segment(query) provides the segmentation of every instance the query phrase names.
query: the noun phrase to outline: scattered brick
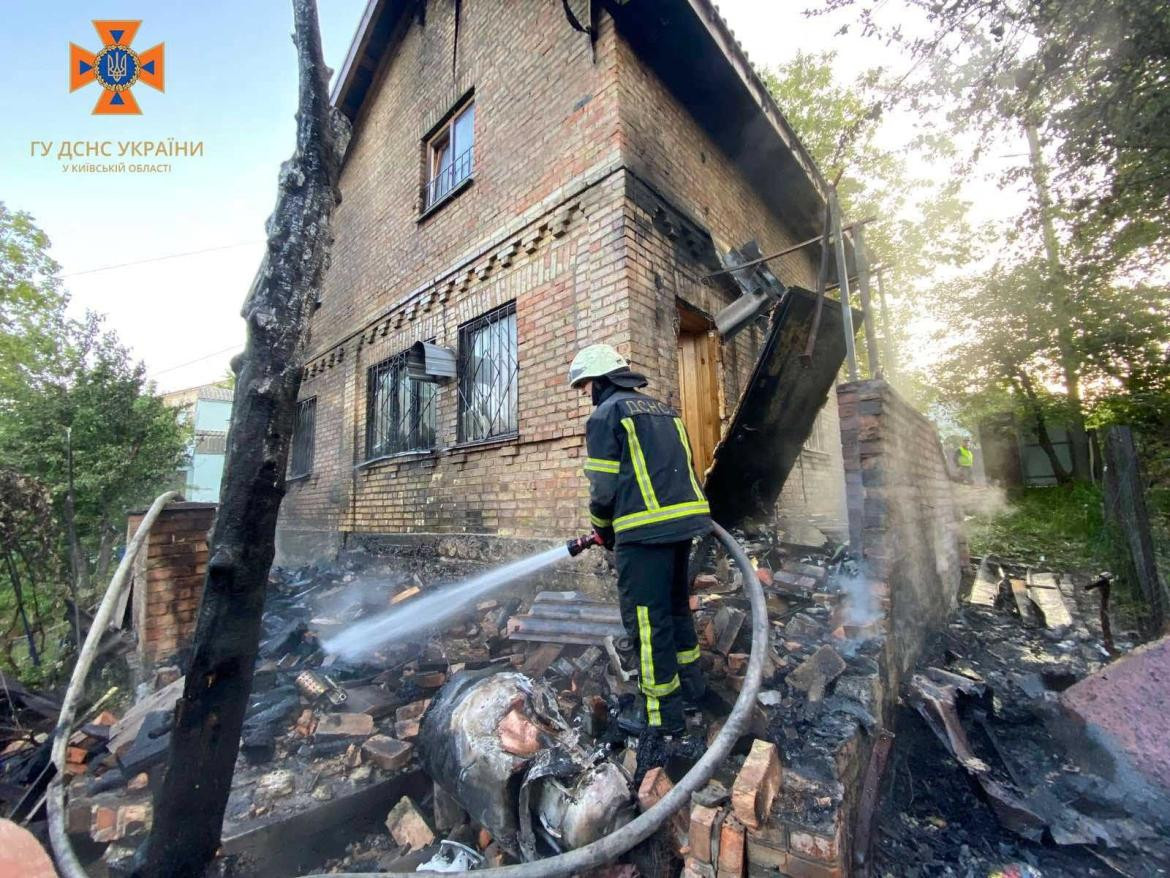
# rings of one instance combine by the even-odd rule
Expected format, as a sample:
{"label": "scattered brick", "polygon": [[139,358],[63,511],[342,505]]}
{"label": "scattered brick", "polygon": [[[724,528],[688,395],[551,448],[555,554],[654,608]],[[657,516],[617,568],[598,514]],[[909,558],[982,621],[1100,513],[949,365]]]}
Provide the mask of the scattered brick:
{"label": "scattered brick", "polygon": [[397,708],[395,715],[396,721],[401,722],[406,720],[419,719],[425,712],[432,699],[425,699]]}
{"label": "scattered brick", "polygon": [[[662,767],[655,767],[647,771],[638,790],[637,798],[639,809],[644,812],[654,806],[672,790],[674,785]],[[673,814],[669,822],[669,826],[672,843],[676,852],[680,852],[687,846],[688,818],[683,808]]]}
{"label": "scattered brick", "polygon": [[733,785],[731,796],[734,815],[749,828],[759,828],[769,815],[773,801],[780,787],[781,769],[776,746],[769,742],[756,740]]}
{"label": "scattered brick", "polygon": [[418,737],[420,730],[420,721],[417,719],[410,719],[395,722],[395,737],[400,740],[413,740]]}
{"label": "scattered brick", "polygon": [[412,800],[404,795],[389,813],[385,821],[388,830],[397,844],[408,847],[410,851],[420,850],[435,841],[434,833]]}
{"label": "scattered brick", "polygon": [[375,728],[374,720],[370,715],[362,713],[339,713],[337,714],[326,714],[318,719],[315,732],[315,737],[356,737],[373,735]]}
{"label": "scattered brick", "polygon": [[688,856],[684,862],[684,868],[682,872],[682,878],[716,878],[716,872],[714,867],[709,863],[702,862],[693,856]]}
{"label": "scattered brick", "polygon": [[362,747],[362,751],[371,762],[386,771],[394,771],[405,765],[410,759],[413,749],[413,745],[407,742],[400,741],[385,735],[374,735],[365,741]]}

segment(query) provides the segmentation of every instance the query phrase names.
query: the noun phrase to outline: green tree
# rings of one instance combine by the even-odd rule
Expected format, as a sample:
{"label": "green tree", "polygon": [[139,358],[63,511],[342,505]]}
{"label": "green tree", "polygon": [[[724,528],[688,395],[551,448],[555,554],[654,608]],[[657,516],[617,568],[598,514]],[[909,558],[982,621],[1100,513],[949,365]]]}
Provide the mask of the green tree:
{"label": "green tree", "polygon": [[0,201],[0,408],[16,389],[45,366],[57,351],[56,332],[63,323],[67,298],[61,288],[57,265],[48,254],[49,240],[27,213],[11,211]]}
{"label": "green tree", "polygon": [[[124,513],[129,507],[150,501],[186,462],[187,430],[179,421],[177,411],[165,405],[146,382],[144,365],[133,361],[114,333],[103,329],[100,317],[90,312],[84,321],[68,323],[56,369],[32,381],[13,402],[11,419],[0,429],[0,452],[23,471],[49,487],[67,535],[74,578],[81,591],[87,590],[91,575],[106,579],[114,549],[121,535]],[[72,499],[70,495],[70,452],[72,456]]]}
{"label": "green tree", "polygon": [[[940,288],[935,311],[943,326],[931,342],[939,354],[926,373],[939,399],[962,413],[968,426],[974,428],[983,416],[1011,411],[1034,430],[1059,482],[1071,481],[1074,475],[1058,458],[1049,434],[1051,426],[1069,424],[1083,406],[1097,425],[1142,417],[1148,424],[1165,424],[1164,406],[1170,375],[1167,353],[1170,289],[1147,285],[1123,285],[1101,278],[1072,278],[1073,294],[1060,306],[1047,296],[1050,277],[1047,261],[1037,258],[1022,263],[1007,262],[979,275],[956,279]],[[1065,391],[1061,336],[1072,338],[1085,396],[1074,403]]]}
{"label": "green tree", "polygon": [[[801,51],[780,67],[761,71],[761,77],[786,117],[829,181],[836,180],[839,199],[846,219],[875,218],[865,232],[870,265],[881,269],[882,287],[891,294],[894,314],[882,331],[900,334],[894,340],[906,346],[913,308],[932,292],[938,273],[968,263],[985,232],[974,228],[968,218],[968,204],[961,199],[957,181],[922,170],[912,171],[907,157],[910,150],[926,148],[920,138],[898,151],[880,144],[881,96],[889,87],[880,69],[869,70],[854,83],[844,84],[835,79],[836,56],[834,52],[808,53]],[[929,144],[933,156],[949,156],[955,149],[948,138],[936,135]],[[914,391],[912,382],[900,374],[898,383]]]}
{"label": "green tree", "polygon": [[1165,258],[1170,239],[1164,219],[1170,195],[1170,25],[1170,8],[1161,0],[1052,0],[1042,3],[1020,0],[989,3],[984,0],[907,0],[890,5],[881,0],[823,0],[817,12],[854,9],[863,34],[900,46],[907,55],[907,69],[887,98],[951,122],[956,129],[972,134],[977,158],[982,144],[998,141],[1005,122],[1036,127],[1041,140],[1052,144],[1059,200],[1066,207],[1069,232],[1097,262],[1115,264],[1132,256],[1142,261]]}
{"label": "green tree", "polygon": [[57,266],[48,255],[48,239],[27,214],[9,212],[0,204],[0,462],[0,616],[13,612],[9,631],[20,629],[31,660],[45,649],[44,620],[61,609],[63,596],[72,595],[75,612],[82,598],[89,598],[91,577],[105,581],[122,534],[126,509],[151,500],[185,463],[189,430],[180,424],[177,411],[167,407],[146,380],[145,371],[93,313],[80,321],[68,319]]}

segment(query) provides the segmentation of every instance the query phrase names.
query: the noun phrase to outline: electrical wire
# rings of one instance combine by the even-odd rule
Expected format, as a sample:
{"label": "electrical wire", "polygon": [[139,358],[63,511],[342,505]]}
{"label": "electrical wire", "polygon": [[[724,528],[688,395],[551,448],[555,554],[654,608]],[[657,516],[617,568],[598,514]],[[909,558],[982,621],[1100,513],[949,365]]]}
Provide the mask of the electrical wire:
{"label": "electrical wire", "polygon": [[197,250],[174,253],[133,261],[81,270],[60,275],[61,279],[74,277],[174,259],[265,243],[258,239],[250,241],[245,241],[205,248]]}

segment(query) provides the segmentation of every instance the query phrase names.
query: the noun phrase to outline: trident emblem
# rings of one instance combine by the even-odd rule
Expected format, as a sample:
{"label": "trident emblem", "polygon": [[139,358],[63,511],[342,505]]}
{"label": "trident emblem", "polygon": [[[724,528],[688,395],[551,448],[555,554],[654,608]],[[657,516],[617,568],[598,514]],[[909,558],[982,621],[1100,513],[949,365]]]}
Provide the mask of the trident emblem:
{"label": "trident emblem", "polygon": [[93,23],[104,46],[95,54],[75,44],[70,43],[70,92],[95,82],[103,89],[93,112],[97,114],[139,114],[141,111],[131,89],[139,80],[160,91],[164,91],[164,44],[159,44],[139,54],[130,46],[142,21],[132,20],[110,21],[96,19]]}
{"label": "trident emblem", "polygon": [[107,79],[115,83],[121,83],[126,78],[129,59],[129,53],[113,49],[108,52],[106,66]]}

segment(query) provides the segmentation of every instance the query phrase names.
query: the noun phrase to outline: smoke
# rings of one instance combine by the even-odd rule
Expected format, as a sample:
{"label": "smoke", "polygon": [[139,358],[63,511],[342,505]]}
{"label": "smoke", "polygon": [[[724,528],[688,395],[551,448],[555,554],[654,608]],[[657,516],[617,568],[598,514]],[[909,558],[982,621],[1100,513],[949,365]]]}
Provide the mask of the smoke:
{"label": "smoke", "polygon": [[558,546],[541,553],[508,563],[466,580],[441,587],[423,596],[410,599],[398,606],[352,625],[322,642],[322,647],[326,652],[347,660],[358,659],[392,640],[407,640],[423,632],[438,628],[461,615],[468,607],[489,594],[531,573],[569,556],[566,546]]}
{"label": "smoke", "polygon": [[858,574],[851,576],[840,576],[839,581],[845,595],[843,606],[842,622],[846,625],[861,627],[877,620],[881,615],[878,609],[871,582],[867,577]]}

